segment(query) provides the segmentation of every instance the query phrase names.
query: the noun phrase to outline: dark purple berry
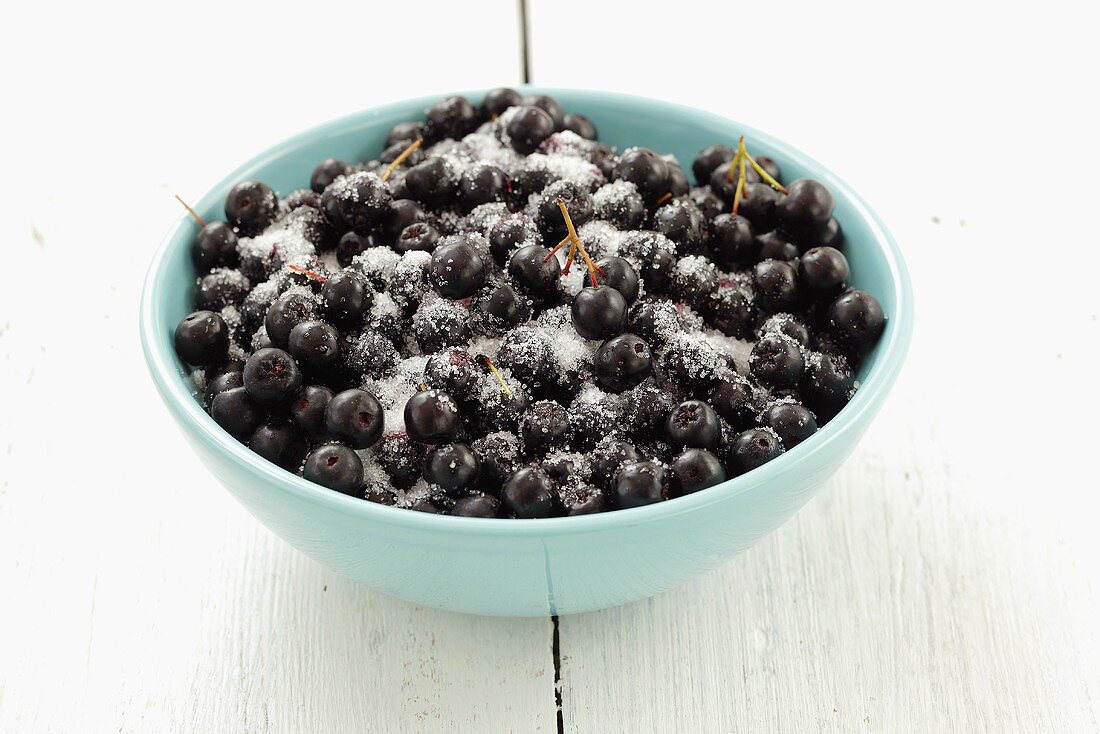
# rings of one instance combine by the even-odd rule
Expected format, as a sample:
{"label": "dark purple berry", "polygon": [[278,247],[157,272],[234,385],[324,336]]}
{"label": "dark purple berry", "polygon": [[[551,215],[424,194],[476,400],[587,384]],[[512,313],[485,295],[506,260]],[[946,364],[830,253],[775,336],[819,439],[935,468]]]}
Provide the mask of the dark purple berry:
{"label": "dark purple berry", "polygon": [[423,476],[430,483],[437,485],[450,495],[456,496],[463,491],[475,487],[480,473],[480,460],[466,444],[452,443],[436,447],[428,453],[424,467]]}
{"label": "dark purple berry", "polygon": [[441,235],[435,227],[427,223],[418,222],[411,224],[404,229],[397,238],[394,247],[398,252],[418,251],[433,252]]}
{"label": "dark purple berry", "polygon": [[251,236],[261,232],[274,221],[278,213],[278,197],[272,189],[262,182],[247,180],[235,185],[228,194],[225,203],[226,220],[242,235]]}
{"label": "dark purple berry", "polygon": [[481,117],[487,121],[497,117],[511,107],[522,105],[522,96],[512,88],[501,87],[490,90],[485,94],[480,106]]}
{"label": "dark purple berry", "polygon": [[754,237],[752,227],[748,219],[738,215],[723,213],[714,217],[710,224],[709,230],[708,247],[715,262],[724,267],[730,267],[746,263],[758,257],[758,245]]}
{"label": "dark purple berry", "polygon": [[250,396],[259,403],[272,405],[290,402],[301,387],[301,374],[297,364],[291,355],[281,349],[273,348],[265,348],[257,351],[248,358],[243,371],[244,386]]}
{"label": "dark purple berry", "polygon": [[849,290],[838,297],[829,307],[827,316],[829,329],[857,355],[862,354],[875,345],[885,328],[886,317],[881,306],[875,297],[865,291],[857,290]]}
{"label": "dark purple berry", "polygon": [[375,444],[381,438],[384,427],[384,415],[381,405],[375,396],[365,390],[357,389],[349,389],[336,394],[328,403],[325,412],[325,427],[329,435],[355,449],[365,449]]}
{"label": "dark purple berry", "polygon": [[265,330],[272,343],[280,347],[288,346],[291,331],[299,322],[315,320],[319,315],[316,299],[311,294],[307,294],[300,291],[289,291],[278,297],[268,309],[265,319]]}
{"label": "dark purple berry", "polygon": [[564,129],[564,111],[561,104],[554,98],[548,95],[540,94],[533,94],[531,95],[525,95],[522,100],[522,104],[526,106],[533,106],[547,113],[553,122],[555,131]]}
{"label": "dark purple berry", "polygon": [[470,517],[493,518],[500,517],[501,504],[499,500],[491,495],[483,493],[477,493],[457,500],[450,514],[457,516]]}
{"label": "dark purple berry", "polygon": [[505,130],[512,148],[522,155],[527,155],[536,151],[545,139],[553,133],[555,128],[554,121],[544,110],[534,106],[522,106],[509,118]]}
{"label": "dark purple berry", "polygon": [[301,390],[290,405],[291,418],[299,429],[311,440],[318,441],[329,438],[325,424],[325,411],[334,394],[332,390],[327,387],[315,385],[305,387]]}
{"label": "dark purple berry", "polygon": [[547,248],[537,245],[528,245],[517,250],[510,259],[508,269],[510,277],[520,288],[530,295],[540,299],[556,295],[559,291],[561,276],[561,266],[555,257],[546,258],[550,252]]}
{"label": "dark purple berry", "polygon": [[214,221],[206,224],[200,231],[191,249],[192,260],[196,268],[200,273],[204,273],[216,267],[235,267],[239,260],[237,249],[238,238],[228,223],[220,221]]}
{"label": "dark purple berry", "polygon": [[725,144],[717,144],[706,147],[699,151],[692,163],[692,172],[698,184],[703,185],[708,183],[712,174],[718,167],[723,166],[723,171],[728,170],[729,163],[735,156],[735,150]]}
{"label": "dark purple berry", "polygon": [[655,503],[668,498],[670,488],[665,469],[658,463],[651,461],[635,461],[623,465],[616,474],[611,486],[611,498],[618,508],[627,509]]}
{"label": "dark purple berry", "polygon": [[423,443],[443,443],[451,440],[459,428],[460,417],[457,403],[448,393],[434,389],[419,392],[410,397],[404,408],[404,419],[409,437]]}
{"label": "dark purple berry", "polygon": [[321,287],[320,291],[322,311],[328,321],[343,328],[354,329],[360,326],[373,301],[373,293],[365,276],[354,272],[340,272],[328,277]]}
{"label": "dark purple berry", "polygon": [[717,485],[726,480],[726,472],[720,460],[711,452],[703,449],[689,448],[678,455],[671,464],[671,496],[679,497]]}
{"label": "dark purple berry", "polygon": [[[599,259],[596,264],[601,272],[597,276],[599,284],[609,286],[619,292],[628,304],[632,304],[637,298],[639,290],[639,279],[636,271],[627,259],[616,256]],[[583,283],[586,288],[591,286],[591,279],[590,274],[586,272],[584,276]]]}
{"label": "dark purple berry", "polygon": [[427,278],[437,292],[446,297],[454,299],[462,299],[473,295],[483,286],[485,279],[485,266],[479,254],[471,244],[460,239],[447,242],[436,248],[432,255]]}
{"label": "dark purple berry", "polygon": [[288,350],[298,364],[300,368],[309,374],[320,377],[334,376],[342,364],[341,343],[339,334],[335,328],[329,324],[321,321],[304,321],[299,323],[292,329],[288,342]]}
{"label": "dark purple berry", "polygon": [[594,366],[597,380],[601,386],[612,392],[622,392],[640,384],[653,372],[653,358],[648,344],[641,338],[633,334],[626,333],[614,337],[606,341],[598,348],[594,358]]}
{"label": "dark purple berry", "polygon": [[804,406],[795,402],[781,401],[773,404],[762,414],[761,421],[763,426],[771,428],[780,438],[784,447],[788,450],[794,447],[811,436],[817,431],[818,427],[814,414]]}
{"label": "dark purple berry", "polygon": [[479,123],[478,113],[467,98],[455,95],[441,99],[430,107],[426,112],[426,121],[424,125],[424,137],[433,142],[448,138],[458,140],[473,132]]}
{"label": "dark purple berry", "polygon": [[396,143],[404,141],[407,145],[424,136],[424,123],[417,121],[405,121],[397,124],[392,128],[385,141],[384,145],[388,147]]}
{"label": "dark purple berry", "polygon": [[364,470],[362,461],[352,448],[338,444],[328,444],[318,448],[307,456],[303,471],[304,478],[333,490],[352,496],[358,496],[361,491],[364,478]]}
{"label": "dark purple berry", "polygon": [[799,301],[798,281],[795,268],[788,262],[773,259],[759,262],[753,270],[753,281],[759,305],[769,313],[794,311]]}
{"label": "dark purple berry", "polygon": [[773,332],[763,335],[753,347],[750,356],[749,364],[752,375],[763,384],[775,387],[787,387],[796,384],[803,374],[804,360],[801,349],[797,342],[785,334]]}
{"label": "dark purple berry", "polygon": [[404,179],[410,197],[429,207],[438,207],[451,203],[456,194],[458,182],[452,167],[442,157],[432,157],[410,168]]}
{"label": "dark purple berry", "polygon": [[847,358],[838,354],[814,353],[807,357],[805,371],[799,386],[800,392],[808,406],[825,419],[831,418],[846,404],[854,387],[855,379]]}
{"label": "dark purple berry", "polygon": [[585,116],[578,114],[566,114],[563,118],[563,129],[572,131],[581,137],[588,140],[597,140],[597,131],[595,125]]}
{"label": "dark purple berry", "polygon": [[346,162],[332,158],[327,158],[319,163],[314,169],[310,178],[310,189],[318,194],[322,194],[331,183],[341,176],[345,175],[351,171],[351,165]]}
{"label": "dark purple berry", "polygon": [[389,190],[376,173],[364,171],[358,171],[338,179],[326,188],[322,195],[322,211],[329,224],[338,231],[352,230],[363,235],[368,234],[383,221],[388,212],[392,198]]}
{"label": "dark purple berry", "polygon": [[176,328],[174,335],[174,346],[179,357],[188,364],[198,367],[209,367],[218,365],[226,361],[230,340],[229,329],[220,315],[210,311],[197,311],[185,317]]}
{"label": "dark purple berry", "polygon": [[710,397],[710,402],[718,414],[736,428],[744,428],[752,423],[760,409],[759,401],[753,388],[747,379],[734,373],[729,375],[717,385]]}
{"label": "dark purple berry", "polygon": [[519,422],[519,435],[528,454],[544,454],[549,450],[564,444],[569,434],[570,423],[568,413],[563,406],[553,400],[543,400],[535,403],[521,415]]}
{"label": "dark purple berry", "polygon": [[504,201],[507,192],[508,180],[506,174],[499,167],[489,164],[478,164],[465,169],[459,178],[458,189],[459,200],[468,211],[480,205],[495,202]]}
{"label": "dark purple berry", "polygon": [[221,392],[216,395],[211,403],[210,413],[215,422],[229,433],[242,442],[248,439],[263,418],[263,411],[249,395],[244,387],[236,387]]}
{"label": "dark purple berry", "polygon": [[665,434],[670,444],[675,448],[691,447],[696,448],[713,449],[718,443],[720,436],[720,427],[717,413],[708,403],[698,400],[689,400],[679,404],[668,416],[665,426]]}
{"label": "dark purple berry", "polygon": [[777,434],[769,428],[753,428],[740,433],[735,437],[730,446],[728,460],[728,465],[732,475],[737,476],[750,471],[762,465],[784,453],[784,448]]}
{"label": "dark purple berry", "polygon": [[669,191],[669,164],[653,151],[643,148],[631,148],[623,153],[618,166],[618,178],[635,184],[639,192],[647,203],[651,204]]}
{"label": "dark purple berry", "polygon": [[504,483],[500,493],[505,505],[516,518],[527,519],[549,517],[554,513],[555,484],[546,473],[539,469],[527,467],[514,472]]}
{"label": "dark purple berry", "polygon": [[800,241],[814,240],[823,232],[832,214],[834,203],[832,195],[824,185],[812,179],[800,179],[788,184],[788,193],[776,202],[775,213],[779,227]]}
{"label": "dark purple berry", "polygon": [[252,434],[248,441],[248,447],[257,454],[288,471],[296,473],[301,466],[308,452],[308,447],[305,437],[291,424],[284,421],[272,421],[260,425]]}
{"label": "dark purple berry", "polygon": [[597,340],[608,339],[623,332],[626,322],[627,304],[622,294],[615,288],[605,287],[583,288],[574,297],[571,308],[572,322],[577,333],[584,339]]}

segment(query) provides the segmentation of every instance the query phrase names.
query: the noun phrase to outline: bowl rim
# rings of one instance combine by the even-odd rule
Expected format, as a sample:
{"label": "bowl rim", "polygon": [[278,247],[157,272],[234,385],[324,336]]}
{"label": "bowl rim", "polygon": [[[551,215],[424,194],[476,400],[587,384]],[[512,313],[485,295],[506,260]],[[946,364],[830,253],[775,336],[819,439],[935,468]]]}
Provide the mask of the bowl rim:
{"label": "bowl rim", "polygon": [[[898,245],[883,222],[862,197],[827,168],[794,147],[752,127],[720,115],[684,105],[637,95],[588,89],[518,86],[519,91],[569,97],[573,102],[628,105],[646,109],[650,114],[673,117],[690,117],[707,124],[739,129],[744,135],[779,150],[848,201],[867,224],[887,263],[896,307],[888,319],[875,364],[847,405],[811,438],[755,470],[699,492],[650,505],[581,516],[520,520],[437,515],[383,505],[336,492],[308,481],[265,460],[227,433],[203,410],[180,375],[169,335],[159,334],[158,322],[163,303],[155,297],[158,285],[166,277],[168,256],[184,228],[195,224],[183,212],[169,230],[152,259],[142,288],[139,323],[140,338],[147,366],[159,393],[184,430],[200,438],[230,461],[238,462],[269,489],[322,508],[406,529],[483,536],[554,536],[600,532],[656,522],[722,502],[764,484],[781,481],[816,455],[826,451],[866,416],[878,409],[900,371],[910,343],[913,325],[913,300],[911,279]],[[450,93],[480,99],[487,89],[437,94],[387,103],[329,120],[264,149],[221,179],[195,205],[200,212],[217,203],[215,193],[228,188],[254,168],[282,155],[284,150],[389,112],[428,106]]]}

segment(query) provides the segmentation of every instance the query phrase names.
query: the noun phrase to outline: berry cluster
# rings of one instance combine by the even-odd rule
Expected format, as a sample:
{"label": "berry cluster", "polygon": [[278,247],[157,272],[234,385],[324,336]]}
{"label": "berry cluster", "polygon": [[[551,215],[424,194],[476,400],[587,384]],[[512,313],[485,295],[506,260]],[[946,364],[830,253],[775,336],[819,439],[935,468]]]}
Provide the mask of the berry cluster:
{"label": "berry cluster", "polygon": [[594,123],[548,97],[498,88],[477,106],[457,95],[438,101],[419,119],[394,126],[379,157],[361,164],[329,159],[316,165],[308,187],[280,196],[261,181],[242,181],[226,196],[225,221],[203,222],[191,254],[198,273],[195,307],[174,332],[177,353],[193,370],[197,393],[216,423],[261,456],[330,489],[372,501],[428,512],[470,516],[529,518],[582,514],[643,505],[698,491],[752,470],[808,438],[850,400],[859,363],[884,330],[885,315],[873,295],[849,288],[849,269],[830,191],[810,178],[785,183],[774,160],[750,155],[745,143],[705,147],[692,162],[693,186],[675,159],[640,147],[618,152],[598,141]]}

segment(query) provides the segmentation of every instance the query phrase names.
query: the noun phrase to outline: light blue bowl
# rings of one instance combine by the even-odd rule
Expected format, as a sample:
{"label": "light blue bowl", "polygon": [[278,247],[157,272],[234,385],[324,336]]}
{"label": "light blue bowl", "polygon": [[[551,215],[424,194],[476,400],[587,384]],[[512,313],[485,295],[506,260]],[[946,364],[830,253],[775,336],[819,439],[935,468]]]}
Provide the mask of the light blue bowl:
{"label": "light blue bowl", "polygon": [[[205,465],[257,519],[293,546],[332,569],[382,591],[428,606],[489,615],[526,616],[573,613],[609,607],[664,592],[746,550],[800,509],[846,459],[882,405],[904,362],[912,327],[912,287],[899,250],[883,224],[858,195],[818,163],[772,137],[716,115],[660,101],[611,93],[560,89],[538,89],[559,99],[567,111],[585,114],[597,125],[601,140],[620,148],[638,145],[673,154],[687,167],[700,148],[720,141],[732,145],[744,133],[752,152],[776,159],[786,180],[809,176],[824,182],[837,198],[835,215],[844,230],[854,285],[875,294],[890,317],[884,335],[860,373],[861,388],[839,415],[809,440],[759,469],[691,496],[644,507],[589,516],[532,520],[494,520],[432,515],[383,506],[335,493],[275,467],[223,432],[192,397],[171,341],[176,324],[191,310],[194,276],[188,250],[198,227],[182,215],[153,259],[142,295],[140,331],[148,368],[165,403]],[[234,183],[243,178],[260,178],[282,193],[307,184],[313,166],[327,156],[361,161],[378,155],[388,130],[397,122],[420,117],[436,97],[399,102],[348,116],[305,132],[257,156],[226,177],[197,203],[197,212],[210,219],[223,218],[223,198]]]}

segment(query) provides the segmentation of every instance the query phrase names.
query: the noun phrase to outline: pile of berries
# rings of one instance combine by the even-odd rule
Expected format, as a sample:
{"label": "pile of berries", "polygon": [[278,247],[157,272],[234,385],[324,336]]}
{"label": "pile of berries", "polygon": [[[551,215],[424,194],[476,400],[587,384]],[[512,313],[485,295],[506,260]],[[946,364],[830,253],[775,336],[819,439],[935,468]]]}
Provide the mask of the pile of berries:
{"label": "pile of berries", "polygon": [[447,97],[427,109],[425,119],[395,125],[377,159],[361,163],[327,159],[316,166],[307,187],[280,195],[260,181],[240,181],[227,195],[224,221],[204,222],[191,250],[197,271],[195,309],[175,330],[175,350],[192,371],[197,397],[219,425],[263,458],[330,489],[371,501],[427,512],[480,517],[538,518],[636,507],[692,493],[750,471],[807,439],[851,399],[857,368],[884,330],[885,314],[873,295],[849,288],[849,270],[830,192],[814,179],[783,181],[775,161],[751,155],[744,141],[705,147],[691,163],[695,186],[674,159],[640,147],[617,151],[599,142],[593,121],[564,111],[554,98],[497,88],[476,106],[463,97]]}

